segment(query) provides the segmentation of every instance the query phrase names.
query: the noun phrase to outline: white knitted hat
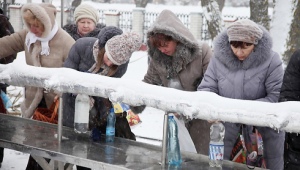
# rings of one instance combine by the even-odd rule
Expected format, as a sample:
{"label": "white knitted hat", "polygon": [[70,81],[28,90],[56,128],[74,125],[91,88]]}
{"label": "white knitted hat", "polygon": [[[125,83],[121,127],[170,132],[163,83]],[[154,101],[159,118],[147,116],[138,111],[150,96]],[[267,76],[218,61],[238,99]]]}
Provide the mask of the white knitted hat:
{"label": "white knitted hat", "polygon": [[257,44],[260,39],[262,38],[263,34],[263,32],[256,23],[248,19],[242,19],[244,20],[240,20],[236,21],[229,26],[228,26],[227,30],[227,34],[229,38],[229,42],[234,41],[239,41],[248,43]]}
{"label": "white knitted hat", "polygon": [[116,65],[120,65],[126,63],[130,58],[133,52],[139,50],[142,44],[142,40],[140,36],[137,33],[133,32],[127,32],[120,35],[117,35],[108,40],[105,46],[106,53],[110,61],[111,61]]}
{"label": "white knitted hat", "polygon": [[82,4],[80,5],[75,9],[74,14],[75,22],[77,23],[80,19],[85,18],[91,19],[96,24],[98,23],[100,16],[99,18],[99,13],[94,7],[87,4]]}

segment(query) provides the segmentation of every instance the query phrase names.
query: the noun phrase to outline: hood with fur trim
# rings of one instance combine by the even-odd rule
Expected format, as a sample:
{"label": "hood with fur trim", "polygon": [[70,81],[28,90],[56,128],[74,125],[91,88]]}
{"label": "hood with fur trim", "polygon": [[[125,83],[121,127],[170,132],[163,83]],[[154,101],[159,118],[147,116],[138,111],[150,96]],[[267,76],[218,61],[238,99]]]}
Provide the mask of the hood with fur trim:
{"label": "hood with fur trim", "polygon": [[231,48],[228,35],[227,34],[227,30],[225,30],[217,36],[214,42],[214,56],[230,70],[245,69],[256,67],[263,63],[267,60],[267,58],[271,57],[272,49],[272,39],[270,35],[266,29],[264,27],[260,26],[260,27],[263,31],[263,35],[261,39],[259,40],[257,46],[256,44],[253,51],[244,61],[240,61],[234,54]]}
{"label": "hood with fur trim", "polygon": [[[197,54],[201,53],[199,45],[196,39],[189,30],[190,29],[186,28],[176,15],[172,12],[168,10],[163,10],[159,15],[154,23],[147,33],[147,37],[148,53],[151,59],[155,60],[159,63],[166,66],[168,71],[169,77],[175,77],[182,69],[186,67],[187,64],[194,60],[197,56]],[[156,33],[162,33],[166,35],[170,36],[175,40],[179,42],[175,52],[174,56],[171,57],[164,54],[150,44],[149,39],[151,35]]]}
{"label": "hood with fur trim", "polygon": [[[56,8],[54,5],[47,3],[29,3],[24,5],[23,4],[21,11],[22,17],[24,13],[28,8],[43,24],[45,29],[45,30],[42,35],[41,38],[43,38],[47,37],[50,33],[55,23],[56,13]],[[23,21],[28,30],[30,30],[27,21],[26,23],[23,17]]]}

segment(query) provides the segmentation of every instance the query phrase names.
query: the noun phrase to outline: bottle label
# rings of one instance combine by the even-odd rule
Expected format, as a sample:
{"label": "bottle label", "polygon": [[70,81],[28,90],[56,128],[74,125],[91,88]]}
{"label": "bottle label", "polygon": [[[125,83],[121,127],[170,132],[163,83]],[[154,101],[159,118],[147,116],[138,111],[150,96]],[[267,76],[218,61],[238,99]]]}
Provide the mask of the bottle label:
{"label": "bottle label", "polygon": [[107,127],[106,130],[106,135],[109,136],[115,136],[115,128],[113,128]]}
{"label": "bottle label", "polygon": [[222,144],[210,144],[209,147],[209,156],[210,160],[223,160],[224,149],[224,145]]}

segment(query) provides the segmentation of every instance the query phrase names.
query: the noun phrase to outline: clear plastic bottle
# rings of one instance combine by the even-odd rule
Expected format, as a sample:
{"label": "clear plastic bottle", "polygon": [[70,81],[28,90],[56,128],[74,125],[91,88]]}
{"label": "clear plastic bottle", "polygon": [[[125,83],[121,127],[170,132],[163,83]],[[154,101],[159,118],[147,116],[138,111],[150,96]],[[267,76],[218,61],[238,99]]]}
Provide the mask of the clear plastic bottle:
{"label": "clear plastic bottle", "polygon": [[224,141],[223,141],[225,133],[225,129],[224,125],[220,122],[215,122],[217,123],[213,123],[210,128],[210,135],[209,154],[209,163],[210,167],[222,167],[224,151]]}
{"label": "clear plastic bottle", "polygon": [[79,94],[76,96],[75,103],[75,108],[74,125],[74,129],[76,133],[87,133],[89,129],[89,118],[90,100],[88,95],[84,94]]}
{"label": "clear plastic bottle", "polygon": [[182,162],[180,150],[180,148],[178,136],[178,129],[177,124],[173,116],[174,115],[170,115],[169,117],[168,115],[168,139],[167,150],[167,154],[168,164],[170,165],[179,166]]}
{"label": "clear plastic bottle", "polygon": [[108,115],[107,120],[106,135],[106,142],[112,142],[114,141],[115,133],[115,127],[116,117],[113,107],[110,111],[110,113]]}

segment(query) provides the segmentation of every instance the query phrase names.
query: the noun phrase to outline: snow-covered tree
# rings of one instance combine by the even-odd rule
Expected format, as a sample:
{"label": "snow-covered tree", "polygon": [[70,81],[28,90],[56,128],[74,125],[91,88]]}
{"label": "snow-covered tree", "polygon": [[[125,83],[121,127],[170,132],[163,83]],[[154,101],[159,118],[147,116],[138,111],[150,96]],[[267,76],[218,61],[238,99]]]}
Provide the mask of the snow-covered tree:
{"label": "snow-covered tree", "polygon": [[250,19],[255,22],[259,24],[264,26],[265,28],[269,30],[269,23],[270,19],[268,15],[268,0],[250,0]]}
{"label": "snow-covered tree", "polygon": [[[273,50],[284,56],[286,49],[292,49],[288,47],[287,48],[286,42],[287,44],[287,38],[289,35],[289,31],[291,27],[292,20],[295,9],[294,8],[293,9],[294,5],[300,6],[297,4],[299,3],[295,4],[295,0],[277,0],[274,4],[273,16],[270,25],[270,32],[271,36],[273,39]],[[296,39],[299,37],[295,36],[290,36],[290,39]],[[287,64],[288,60],[289,59],[284,59]],[[297,24],[296,19],[293,24]],[[285,54],[287,58],[289,54]],[[294,15],[298,17],[299,15],[298,13],[298,16]],[[288,46],[291,46],[291,42],[290,45]]]}
{"label": "snow-covered tree", "polygon": [[136,7],[140,7],[145,8],[150,0],[134,0],[134,1],[136,5]]}
{"label": "snow-covered tree", "polygon": [[[223,28],[223,20],[222,20],[220,7],[217,1],[215,0],[201,0],[201,3],[203,10],[204,15],[207,21],[208,28],[209,34],[210,32],[211,39],[213,39],[220,33]],[[223,5],[224,5],[224,0],[219,1],[222,2],[223,2]],[[222,7],[221,5],[221,10],[223,7],[223,6]],[[220,4],[222,4],[221,2]]]}
{"label": "snow-covered tree", "polygon": [[299,19],[300,13],[300,4],[298,0],[293,0],[293,6],[294,8],[290,11],[294,11],[291,13],[293,14],[291,23],[290,28],[288,34],[286,45],[286,49],[283,55],[283,61],[287,64],[289,61],[292,54],[298,49],[300,49],[300,38],[299,40],[300,34],[300,17]]}

